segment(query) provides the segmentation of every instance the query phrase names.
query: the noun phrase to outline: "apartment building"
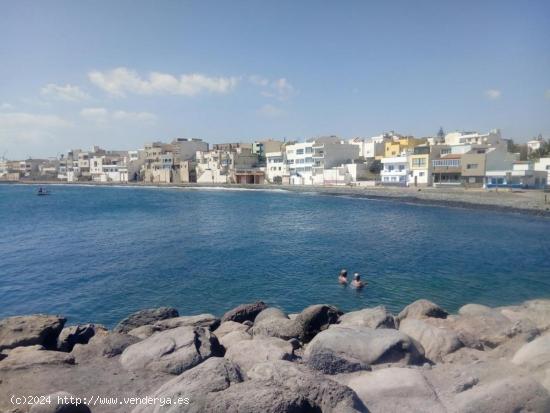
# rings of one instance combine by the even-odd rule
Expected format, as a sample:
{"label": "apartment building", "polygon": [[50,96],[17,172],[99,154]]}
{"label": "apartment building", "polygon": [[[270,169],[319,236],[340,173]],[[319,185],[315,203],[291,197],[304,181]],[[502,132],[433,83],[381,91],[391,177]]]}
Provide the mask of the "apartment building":
{"label": "apartment building", "polygon": [[413,148],[413,152],[408,156],[408,164],[409,176],[408,181],[410,185],[417,186],[432,186],[432,166],[430,154],[430,146],[426,144],[422,144]]}
{"label": "apartment building", "polygon": [[284,184],[289,184],[290,180],[289,170],[285,154],[287,152],[279,150],[275,152],[266,152],[265,156],[266,158],[265,175],[267,182],[271,183]]}
{"label": "apartment building", "polygon": [[380,173],[381,185],[394,185],[405,186],[408,184],[409,166],[409,162],[406,154],[404,152],[401,156],[393,157],[384,157],[381,161],[383,165],[383,168]]}
{"label": "apartment building", "polygon": [[487,179],[486,188],[496,188],[503,187],[510,188],[533,189],[544,189],[548,183],[548,173],[545,171],[536,171],[532,161],[517,161],[513,163],[512,168],[507,170],[499,170],[487,171]]}

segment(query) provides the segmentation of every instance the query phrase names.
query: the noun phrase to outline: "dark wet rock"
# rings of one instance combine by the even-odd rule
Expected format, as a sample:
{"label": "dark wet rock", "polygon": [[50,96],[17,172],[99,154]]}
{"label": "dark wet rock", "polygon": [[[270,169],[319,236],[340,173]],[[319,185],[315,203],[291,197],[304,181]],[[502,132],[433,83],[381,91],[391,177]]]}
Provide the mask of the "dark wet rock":
{"label": "dark wet rock", "polygon": [[366,308],[362,310],[346,313],[341,316],[339,320],[339,324],[360,326],[374,328],[396,328],[395,321],[395,317],[387,310],[385,306],[379,306],[372,308]]}
{"label": "dark wet rock", "polygon": [[114,328],[113,332],[126,333],[140,326],[153,324],[158,321],[178,317],[179,315],[178,311],[174,308],[168,307],[159,307],[161,308],[148,309],[144,309],[136,312],[124,319]]}
{"label": "dark wet rock", "polygon": [[411,319],[404,319],[399,326],[399,330],[406,334],[421,344],[424,349],[426,358],[434,362],[441,361],[444,356],[457,350],[464,346],[460,340],[457,333],[451,329],[443,327],[434,326],[423,320]]}
{"label": "dark wet rock", "polygon": [[85,404],[81,403],[77,405],[75,396],[72,395],[66,392],[59,392],[47,395],[47,399],[51,400],[51,404],[36,404],[32,406],[29,412],[32,413],[91,413],[90,408]]}
{"label": "dark wet rock", "polygon": [[257,315],[268,307],[263,301],[258,301],[254,303],[244,304],[240,305],[230,310],[224,314],[221,320],[223,322],[228,321],[232,321],[241,323],[245,321],[250,321],[254,322]]}
{"label": "dark wet rock", "polygon": [[244,381],[237,367],[232,363],[224,358],[212,357],[200,364],[186,371],[165,383],[156,390],[152,395],[152,397],[175,400],[179,398],[189,398],[190,402],[186,405],[179,406],[179,410],[173,406],[167,405],[163,407],[158,405],[154,406],[138,406],[131,413],[146,413],[153,412],[158,413],[183,411],[189,413],[201,413],[207,411],[209,398],[209,394],[215,397],[229,387],[235,384]]}
{"label": "dark wet rock", "polygon": [[420,369],[392,367],[369,372],[365,371],[335,376],[337,381],[351,388],[363,402],[371,413],[402,412],[418,412],[443,413],[447,411],[430,384]]}
{"label": "dark wet rock", "polygon": [[238,366],[241,370],[245,374],[256,365],[263,362],[277,360],[293,360],[293,347],[291,343],[282,339],[274,337],[255,337],[251,340],[245,340],[232,344],[226,351],[225,358]]}
{"label": "dark wet rock", "polygon": [[224,351],[217,339],[208,329],[201,327],[194,328],[185,326],[159,332],[141,341],[126,348],[120,358],[122,365],[129,370],[149,369],[149,370],[166,372],[172,374],[180,374],[212,356],[222,356]]}
{"label": "dark wet rock", "polygon": [[106,333],[106,328],[100,325],[90,324],[83,324],[63,328],[57,340],[57,349],[60,351],[71,352],[76,344],[87,344],[92,337],[96,334],[96,330],[101,330]]}
{"label": "dark wet rock", "polygon": [[57,339],[65,323],[66,319],[61,317],[49,315],[37,314],[38,315],[8,317],[0,320],[0,351],[17,347],[22,346],[40,345],[48,349],[56,349]]}
{"label": "dark wet rock", "polygon": [[443,309],[438,305],[428,300],[421,299],[414,302],[407,306],[398,314],[397,318],[398,322],[407,318],[417,319],[430,318],[446,318],[449,314]]}
{"label": "dark wet rock", "polygon": [[209,402],[205,412],[257,412],[278,413],[343,412],[364,412],[368,411],[352,390],[329,379],[321,374],[312,371],[305,366],[294,363],[279,360],[262,363],[255,366],[249,373],[249,380],[232,385],[223,391],[209,397]]}
{"label": "dark wet rock", "polygon": [[334,374],[362,369],[374,364],[385,364],[390,363],[399,365],[420,364],[424,362],[424,350],[420,344],[401,332],[391,329],[374,329],[357,326],[345,326],[337,325],[318,334],[307,346],[304,353],[304,357],[309,366],[329,374]]}
{"label": "dark wet rock", "polygon": [[5,350],[8,356],[0,361],[0,370],[17,370],[30,368],[41,365],[67,365],[74,364],[74,356],[70,354],[63,352],[47,350],[38,344],[33,346],[27,346],[19,347],[9,350]]}

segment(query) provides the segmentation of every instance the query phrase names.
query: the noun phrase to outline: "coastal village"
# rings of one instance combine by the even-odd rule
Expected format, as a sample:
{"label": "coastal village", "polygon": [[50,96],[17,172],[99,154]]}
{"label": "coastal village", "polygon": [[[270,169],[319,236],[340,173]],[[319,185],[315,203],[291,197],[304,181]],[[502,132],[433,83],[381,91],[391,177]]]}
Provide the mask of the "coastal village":
{"label": "coastal village", "polygon": [[115,183],[185,184],[190,183],[217,185],[226,184],[259,184],[372,187],[377,186],[496,188],[544,189],[550,183],[550,140],[545,140],[540,136],[520,145],[502,137],[500,129],[493,129],[486,133],[472,132],[453,132],[445,134],[441,128],[437,136],[421,138],[402,135],[393,131],[369,138],[344,139],[337,136],[323,136],[300,141],[266,139],[247,143],[242,142],[211,144],[197,138],[177,138],[168,143],[160,142],[147,143],[140,149],[123,151],[106,149],[95,146],[89,150],[73,149],[52,159],[7,160],[4,156],[0,160],[0,181],[49,181]]}

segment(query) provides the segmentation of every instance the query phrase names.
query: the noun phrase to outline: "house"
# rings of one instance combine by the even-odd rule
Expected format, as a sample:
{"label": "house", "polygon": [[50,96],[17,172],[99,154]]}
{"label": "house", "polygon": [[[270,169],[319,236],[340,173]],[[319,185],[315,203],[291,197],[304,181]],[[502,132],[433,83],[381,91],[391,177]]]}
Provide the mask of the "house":
{"label": "house", "polygon": [[477,132],[467,132],[463,131],[459,132],[452,132],[445,135],[445,139],[444,143],[451,146],[469,144],[487,145],[496,146],[503,145],[507,146],[507,140],[502,139],[500,129],[493,129],[485,134],[481,134]]}
{"label": "house", "polygon": [[548,183],[548,175],[547,171],[539,171],[535,170],[533,161],[515,161],[511,169],[496,171],[498,170],[487,171],[487,182],[485,186],[487,188],[497,188],[501,187],[529,189],[544,189]]}
{"label": "house", "polygon": [[257,154],[252,153],[252,148],[235,144],[227,144],[233,146],[224,146],[214,145],[214,147],[224,147],[228,149],[214,149],[208,152],[198,151],[196,155],[196,177],[198,183],[208,183],[212,184],[221,183],[234,183],[257,184],[264,183],[264,172],[259,166],[259,158]]}
{"label": "house", "polygon": [[279,150],[275,152],[266,152],[265,156],[266,160],[265,175],[266,179],[269,183],[288,184],[290,179],[289,171],[285,154],[287,152]]}
{"label": "house", "polygon": [[409,155],[408,159],[409,165],[408,164],[409,174],[409,184],[416,186],[431,186],[432,182],[432,165],[430,161],[430,146],[427,144],[422,144],[413,148],[413,152]]}
{"label": "house", "polygon": [[384,157],[381,161],[383,165],[383,169],[381,170],[380,175],[382,185],[393,185],[406,186],[408,183],[408,158],[404,152],[401,156],[391,157]]}
{"label": "house", "polygon": [[544,157],[546,158],[541,158],[537,161],[535,162],[534,167],[535,171],[547,171],[548,175],[547,184],[547,186],[550,181],[550,157]]}
{"label": "house", "polygon": [[461,180],[463,185],[468,186],[481,187],[485,184],[487,172],[494,170],[504,170],[511,169],[513,164],[517,159],[517,155],[510,153],[502,146],[475,145],[471,149],[462,155],[461,169]]}
{"label": "house", "polygon": [[367,180],[369,176],[369,172],[365,163],[362,162],[358,163],[352,163],[344,164],[323,170],[323,185],[350,185],[357,184],[357,182]]}
{"label": "house", "polygon": [[456,185],[460,185],[461,181],[462,163],[461,164],[462,153],[452,153],[452,147],[448,145],[434,145],[436,146],[431,146],[430,157],[432,165],[432,182],[433,186]]}
{"label": "house", "polygon": [[541,135],[538,136],[538,137],[534,139],[527,142],[527,148],[528,154],[529,154],[539,149],[543,146],[544,142],[544,141]]}
{"label": "house", "polygon": [[384,135],[380,135],[380,136],[368,138],[353,138],[348,140],[349,144],[357,145],[359,148],[359,157],[365,159],[380,159],[384,157],[385,147],[385,140],[389,139]]}
{"label": "house", "polygon": [[343,164],[350,164],[354,161],[359,158],[359,149],[357,145],[342,142],[341,140],[335,137],[329,137],[316,139],[312,148],[313,152],[310,156],[313,158],[312,177],[312,183],[316,185],[325,185],[327,180],[325,179],[324,170],[333,168]]}
{"label": "house", "polygon": [[125,154],[119,151],[115,153],[108,152],[110,153],[103,155],[94,155],[90,160],[90,173],[92,181],[99,182],[124,183],[128,182],[128,171],[127,164],[128,160],[127,151]]}
{"label": "house", "polygon": [[422,139],[411,137],[403,137],[399,135],[393,135],[390,139],[385,141],[384,157],[399,157],[404,152],[412,152],[413,148],[416,146],[426,143],[426,139]]}
{"label": "house", "polygon": [[153,183],[171,183],[172,181],[174,165],[174,155],[172,145],[159,142],[152,142],[154,143],[149,143],[144,146],[145,157],[142,168],[142,174],[144,182]]}

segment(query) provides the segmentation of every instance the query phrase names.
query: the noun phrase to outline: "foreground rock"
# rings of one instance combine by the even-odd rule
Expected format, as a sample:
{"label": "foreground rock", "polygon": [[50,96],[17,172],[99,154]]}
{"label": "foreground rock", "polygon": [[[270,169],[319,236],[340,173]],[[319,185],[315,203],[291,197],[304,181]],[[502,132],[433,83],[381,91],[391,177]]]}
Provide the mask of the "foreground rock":
{"label": "foreground rock", "polygon": [[245,375],[257,364],[268,361],[281,360],[293,360],[293,345],[287,341],[274,337],[254,337],[254,340],[245,340],[237,342],[231,345],[226,352],[225,357],[240,368]]}
{"label": "foreground rock", "polygon": [[316,369],[328,374],[344,373],[367,369],[373,364],[396,364],[403,365],[424,363],[424,350],[421,345],[415,342],[408,336],[396,330],[388,329],[374,329],[365,327],[336,325],[327,330],[320,333],[307,345],[304,355],[307,364]]}
{"label": "foreground rock", "polygon": [[549,333],[537,338],[521,347],[514,355],[511,362],[517,365],[524,365],[533,368],[539,368],[545,366],[550,367],[550,333]]}
{"label": "foreground rock", "polygon": [[172,374],[180,374],[212,356],[223,356],[223,349],[215,336],[206,328],[180,327],[159,332],[144,340],[132,345],[125,349],[121,356],[120,361],[125,368],[129,370],[149,369],[149,370],[166,372]]}
{"label": "foreground rock", "polygon": [[211,412],[267,412],[278,413],[291,412],[295,413],[326,412],[363,412],[368,411],[352,390],[329,379],[321,374],[316,373],[302,365],[286,361],[272,361],[259,364],[249,371],[249,380],[234,384],[222,392],[210,396],[208,406],[204,411]]}
{"label": "foreground rock", "polygon": [[128,347],[140,341],[139,339],[131,335],[118,333],[104,333],[102,334],[97,334],[86,344],[76,344],[71,353],[75,355],[78,362],[81,359],[88,359],[96,357],[100,357],[111,358],[119,355]]}
{"label": "foreground rock", "polygon": [[37,404],[32,406],[29,413],[91,413],[90,409],[87,405],[74,403],[75,397],[69,393],[65,392],[59,392],[48,395],[47,397],[51,402],[51,404]]}
{"label": "foreground rock", "polygon": [[395,317],[390,312],[389,313],[384,305],[372,308],[367,308],[362,310],[350,312],[342,315],[339,320],[339,324],[343,325],[347,325],[367,327],[376,329],[377,328],[396,328]]}
{"label": "foreground rock", "polygon": [[423,320],[409,319],[404,319],[399,326],[399,330],[406,334],[421,344],[424,349],[426,358],[434,362],[442,361],[444,356],[457,350],[463,346],[457,333],[451,329],[439,326],[434,326]]}
{"label": "foreground rock", "polygon": [[370,372],[360,372],[336,376],[335,379],[351,388],[364,403],[371,413],[402,412],[430,412],[434,413],[447,411],[430,384],[419,369],[391,367]]}
{"label": "foreground rock", "polygon": [[12,370],[25,369],[41,365],[53,365],[74,364],[75,360],[73,356],[67,353],[47,350],[38,344],[33,346],[17,347],[17,348],[7,351],[7,357],[6,357],[0,361],[0,370]]}
{"label": "foreground rock", "polygon": [[438,305],[428,300],[420,299],[407,306],[398,314],[397,319],[399,322],[407,318],[415,319],[432,318],[440,318],[445,319],[449,314],[443,309]]}
{"label": "foreground rock", "polygon": [[115,332],[122,333],[126,333],[138,327],[153,324],[158,321],[178,317],[179,315],[178,311],[174,308],[168,307],[159,307],[161,308],[147,309],[137,311],[121,321],[113,330]]}
{"label": "foreground rock", "polygon": [[295,338],[303,342],[308,342],[319,332],[327,329],[329,325],[336,323],[341,313],[339,310],[332,306],[321,304],[308,307],[291,319],[279,309],[273,308],[268,308],[260,313],[257,317],[252,330],[253,335],[277,337],[286,340]]}
{"label": "foreground rock", "polygon": [[142,325],[127,332],[127,334],[143,339],[149,337],[157,332],[180,327],[203,327],[212,330],[216,329],[220,323],[220,319],[211,314],[199,314],[201,315],[189,316],[180,316],[158,321],[153,324]]}
{"label": "foreground rock", "polygon": [[263,301],[258,301],[254,303],[240,305],[237,307],[225,313],[222,318],[220,322],[232,321],[242,323],[245,321],[250,321],[254,322],[257,315],[268,307]]}
{"label": "foreground rock", "polygon": [[54,349],[57,344],[57,339],[65,323],[66,319],[61,317],[49,315],[38,314],[38,315],[8,317],[4,319],[0,320],[0,351],[17,347],[22,346],[40,345],[49,349]]}

